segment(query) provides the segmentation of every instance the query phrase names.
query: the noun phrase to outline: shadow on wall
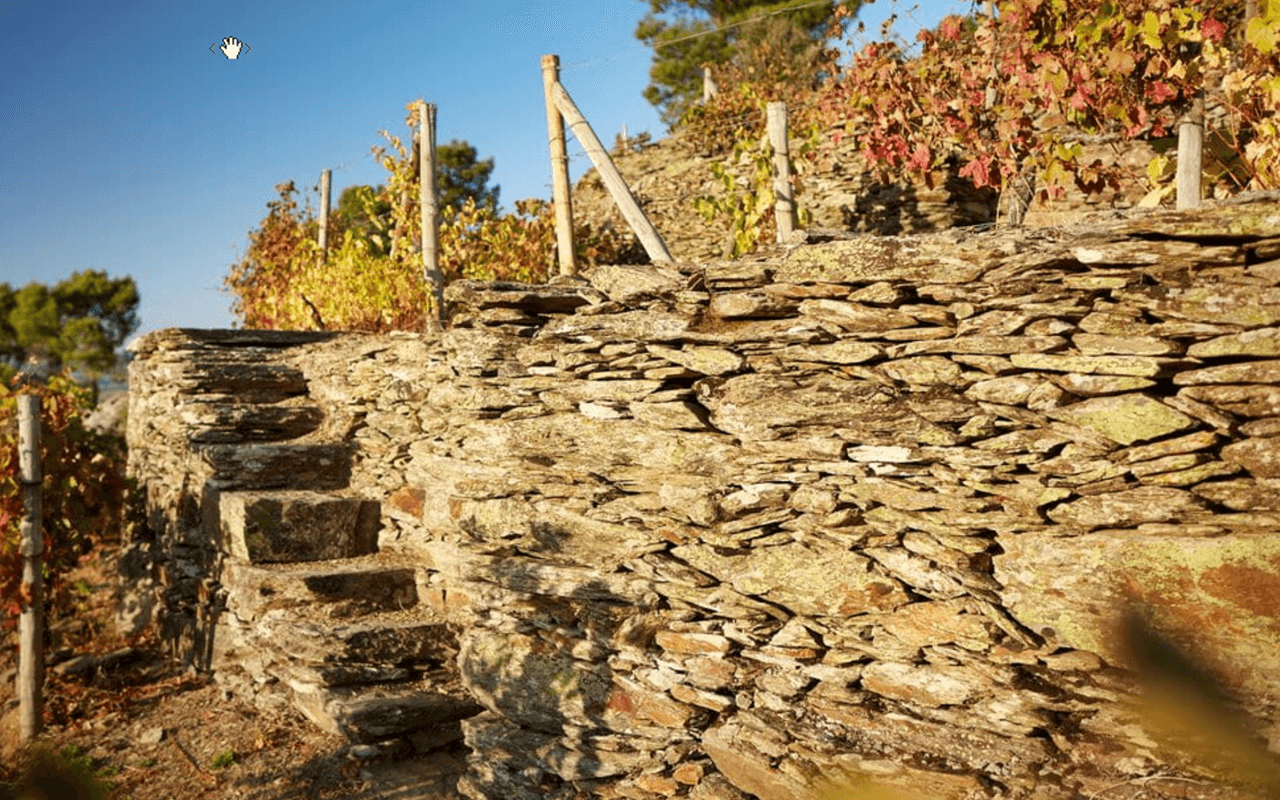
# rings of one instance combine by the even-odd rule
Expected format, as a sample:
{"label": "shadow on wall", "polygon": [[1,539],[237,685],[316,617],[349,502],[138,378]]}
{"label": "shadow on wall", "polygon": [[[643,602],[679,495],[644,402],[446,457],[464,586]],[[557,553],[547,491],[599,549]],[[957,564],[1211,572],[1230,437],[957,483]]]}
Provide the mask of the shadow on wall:
{"label": "shadow on wall", "polygon": [[850,231],[892,235],[927,232],[995,222],[1000,194],[990,187],[975,188],[971,181],[956,175],[956,165],[949,165],[942,185],[931,188],[910,182],[897,183],[875,182],[860,191],[854,205],[842,207],[843,224]]}
{"label": "shadow on wall", "polygon": [[588,789],[597,781],[615,780],[649,763],[652,751],[691,737],[685,727],[710,722],[710,713],[674,726],[654,718],[658,710],[646,707],[650,692],[627,691],[628,678],[614,673],[608,657],[622,646],[643,650],[652,646],[655,628],[644,624],[644,611],[656,609],[662,601],[656,596],[633,596],[625,579],[592,578],[580,567],[561,567],[555,563],[567,534],[553,526],[539,525],[533,535],[538,545],[538,562],[514,552],[471,574],[503,595],[500,614],[490,613],[484,622],[464,627],[457,663],[466,688],[488,711],[462,723],[472,756],[460,786],[468,796],[528,800]]}

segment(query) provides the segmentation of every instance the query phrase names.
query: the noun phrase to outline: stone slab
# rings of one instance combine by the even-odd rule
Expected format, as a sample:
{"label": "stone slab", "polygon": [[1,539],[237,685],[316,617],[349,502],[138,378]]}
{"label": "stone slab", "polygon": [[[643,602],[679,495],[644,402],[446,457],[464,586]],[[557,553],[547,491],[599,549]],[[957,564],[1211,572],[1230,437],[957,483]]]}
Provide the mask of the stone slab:
{"label": "stone slab", "polygon": [[1228,686],[1253,698],[1276,697],[1280,689],[1280,537],[1273,530],[1256,536],[1219,538],[1139,535],[1131,531],[1100,532],[1076,537],[1034,534],[1000,538],[1004,553],[995,557],[995,577],[1000,581],[1002,604],[1017,621],[1046,638],[1051,646],[1072,648],[1098,654],[1110,664],[1128,665],[1115,631],[1122,611],[1131,602],[1143,603],[1159,631],[1192,653],[1204,657]]}
{"label": "stone slab", "polygon": [[194,443],[277,441],[297,438],[316,430],[323,419],[323,412],[316,406],[286,406],[239,403],[190,403],[180,409],[179,416],[189,431],[189,440]]}
{"label": "stone slab", "polygon": [[404,611],[370,613],[347,619],[329,619],[297,609],[267,611],[256,626],[263,641],[269,642],[301,664],[358,664],[433,667],[448,663],[457,649],[457,635],[446,622],[420,607]]}
{"label": "stone slab", "polygon": [[893,579],[873,572],[870,559],[854,553],[830,548],[813,549],[797,543],[755,549],[736,554],[728,554],[717,548],[705,545],[687,545],[674,548],[672,554],[691,565],[728,583],[743,594],[762,596],[799,614],[842,617],[862,613],[891,610],[910,601],[900,584]]}
{"label": "stone slab", "polygon": [[227,607],[243,619],[252,619],[271,609],[337,603],[348,609],[400,610],[417,604],[417,564],[398,559],[390,560],[376,554],[366,558],[338,562],[291,564],[257,564],[231,558],[224,565],[221,582],[228,592]]}
{"label": "stone slab", "polygon": [[224,491],[217,494],[216,509],[217,540],[223,552],[247,562],[284,562],[319,561],[368,555],[377,549],[378,502],[300,490],[273,491]]}
{"label": "stone slab", "polygon": [[820,281],[838,281],[850,283],[904,282],[908,284],[947,283],[965,284],[982,275],[983,268],[979,263],[960,257],[953,243],[938,240],[885,237],[860,237],[855,239],[818,244],[798,249],[773,271],[775,281],[790,283],[808,283]]}
{"label": "stone slab", "polygon": [[299,684],[293,686],[295,706],[311,721],[324,730],[358,743],[371,743],[419,731],[456,730],[459,739],[462,733],[456,723],[479,712],[483,709],[460,693],[451,694],[433,690],[416,683],[405,683],[377,687],[345,688],[314,686]]}
{"label": "stone slab", "polygon": [[1065,420],[1092,430],[1112,440],[1125,445],[1155,439],[1193,427],[1196,423],[1193,419],[1153,398],[1141,393],[1127,394],[1092,398],[1048,412],[1051,417]]}
{"label": "stone slab", "polygon": [[198,445],[194,449],[213,470],[209,485],[220,490],[246,489],[250,490],[291,489],[326,490],[344,488],[349,481],[353,448],[348,444],[237,444]]}

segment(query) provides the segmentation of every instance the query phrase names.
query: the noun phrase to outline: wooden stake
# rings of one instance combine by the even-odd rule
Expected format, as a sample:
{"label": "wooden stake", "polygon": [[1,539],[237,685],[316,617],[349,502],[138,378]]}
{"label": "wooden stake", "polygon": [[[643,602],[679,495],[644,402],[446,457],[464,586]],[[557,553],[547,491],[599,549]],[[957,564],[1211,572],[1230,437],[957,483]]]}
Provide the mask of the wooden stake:
{"label": "wooden stake", "polygon": [[624,180],[592,129],[562,85],[557,82],[552,88],[556,105],[595,166],[603,182],[629,225],[636,234],[653,262],[674,262],[662,239],[631,193]]}
{"label": "wooden stake", "polygon": [[1203,94],[1199,94],[1193,103],[1192,108],[1179,124],[1176,181],[1176,206],[1177,210],[1196,208],[1201,204],[1202,194],[1201,180],[1202,172],[1204,112]]}
{"label": "wooden stake", "polygon": [[420,194],[423,261],[426,279],[432,285],[435,302],[435,313],[433,322],[436,331],[442,331],[444,326],[443,293],[443,276],[440,270],[438,258],[438,226],[436,183],[436,104],[420,103],[420,163],[419,186]]}
{"label": "wooden stake", "polygon": [[321,253],[321,264],[327,263],[327,231],[329,218],[331,197],[331,169],[322,170],[320,196],[321,205],[320,211],[318,243]]}
{"label": "wooden stake", "polygon": [[790,168],[787,108],[785,102],[776,101],[768,103],[767,110],[768,135],[773,153],[776,231],[776,242],[781,243],[788,241],[796,225],[796,216]]}
{"label": "wooden stake", "polygon": [[553,96],[553,88],[559,84],[559,59],[556,54],[542,55],[541,64],[545,97],[552,172],[553,203],[555,215],[559,269],[562,275],[577,275],[576,257],[573,239],[572,204],[568,166],[568,161],[564,122]]}
{"label": "wooden stake", "polygon": [[705,105],[711,101],[718,93],[718,85],[714,79],[710,64],[704,64],[703,69],[703,88],[702,103]]}
{"label": "wooden stake", "polygon": [[[993,57],[987,78],[984,96],[984,109],[990,109],[994,106],[996,99],[996,81],[998,77],[998,72]],[[994,22],[996,14],[993,0],[987,0],[984,3],[984,12],[986,16]]]}
{"label": "wooden stake", "polygon": [[23,572],[20,593],[18,696],[20,708],[20,738],[24,743],[33,740],[42,730],[44,659],[43,631],[44,627],[43,581],[41,557],[43,553],[42,516],[41,429],[40,397],[30,394],[22,394],[18,396],[20,481],[23,493],[24,515],[21,525],[20,554],[23,560]]}

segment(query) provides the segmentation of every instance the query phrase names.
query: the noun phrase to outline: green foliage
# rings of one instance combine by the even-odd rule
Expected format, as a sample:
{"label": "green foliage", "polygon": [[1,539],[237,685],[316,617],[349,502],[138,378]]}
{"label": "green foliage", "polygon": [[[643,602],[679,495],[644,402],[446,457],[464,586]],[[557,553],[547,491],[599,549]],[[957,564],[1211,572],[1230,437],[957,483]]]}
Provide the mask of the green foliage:
{"label": "green foliage", "polygon": [[345,189],[340,196],[337,208],[337,229],[366,244],[373,255],[388,255],[390,241],[389,230],[391,203],[385,192],[385,187],[352,186]]}
{"label": "green foliage", "polygon": [[[85,430],[82,418],[91,408],[88,390],[79,386],[65,373],[52,377],[47,384],[22,387],[21,392],[37,394],[41,399],[41,448],[43,487],[44,566],[50,606],[56,610],[73,606],[74,594],[60,581],[99,536],[118,531],[123,522],[123,509],[131,482],[125,476],[125,445],[122,439]],[[16,619],[21,580],[20,528],[23,512],[19,468],[16,386],[0,385],[0,597],[6,598],[0,629],[9,629]]]}
{"label": "green foliage", "polygon": [[139,301],[136,286],[132,278],[111,279],[103,271],[87,270],[72,275],[52,288],[33,282],[16,291],[6,283],[0,283],[0,358],[10,372],[32,356],[49,359],[54,367],[65,365],[89,372],[94,379],[117,364],[116,351],[137,327],[136,309]]}
{"label": "green foliage", "polygon": [[460,210],[468,200],[479,207],[497,208],[500,187],[487,188],[495,163],[492,157],[477,161],[477,149],[464,141],[453,140],[447,144],[438,146],[436,152],[438,172],[437,182],[438,190],[438,202],[440,206]]}
{"label": "green foliage", "polygon": [[656,51],[650,70],[650,82],[642,94],[657,109],[663,122],[670,126],[679,120],[695,104],[702,94],[704,65],[721,64],[728,60],[731,52],[727,34],[715,32],[713,23],[708,20],[683,20],[677,23],[666,23],[649,14],[637,25],[635,36]]}
{"label": "green foliage", "polygon": [[213,769],[224,769],[236,763],[238,757],[234,750],[228,749],[213,758],[211,765]]}
{"label": "green foliage", "polygon": [[[323,326],[330,329],[376,331],[395,330],[421,330],[430,309],[421,266],[408,259],[393,259],[386,255],[377,255],[348,232],[339,248],[330,252],[327,264],[319,267],[317,250],[314,242],[305,242],[298,248],[303,263],[294,282],[281,288],[281,294],[274,298],[278,305],[279,327],[301,329]],[[310,302],[320,317],[316,320],[303,298]]]}
{"label": "green foliage", "polygon": [[733,0],[650,0],[650,11],[636,27],[635,37],[654,49],[649,85],[643,94],[659,111],[664,122],[674,126],[702,97],[703,66],[711,65],[720,81],[722,67],[731,67],[757,79],[777,82],[796,89],[806,88],[826,70],[825,43],[837,30],[830,25],[858,7],[856,2],[814,4],[808,0],[737,2]]}
{"label": "green foliage", "polygon": [[[710,168],[713,175],[721,185],[722,191],[718,197],[699,197],[695,199],[695,209],[709,223],[722,216],[729,220],[731,243],[726,249],[726,258],[737,258],[755,251],[763,241],[771,241],[776,238],[776,194],[774,186],[773,150],[769,143],[752,138],[739,140],[735,146],[729,163],[746,161],[750,166],[751,175],[744,189],[725,163],[713,163]],[[808,210],[799,207],[797,215],[800,227],[808,226],[810,217]],[[793,200],[798,201],[800,185],[793,170]]]}
{"label": "green foliage", "polygon": [[[493,157],[479,161],[476,148],[464,141],[455,140],[437,147],[437,201],[440,207],[460,209],[468,200],[480,206],[497,208],[500,188],[487,186],[495,165]],[[391,255],[391,241],[395,234],[392,228],[392,199],[385,186],[351,186],[344,190],[339,200],[334,221],[329,232],[331,242],[340,240],[345,233],[351,233],[357,242],[363,243],[374,257]],[[417,160],[411,159],[413,176],[411,182],[417,181]]]}

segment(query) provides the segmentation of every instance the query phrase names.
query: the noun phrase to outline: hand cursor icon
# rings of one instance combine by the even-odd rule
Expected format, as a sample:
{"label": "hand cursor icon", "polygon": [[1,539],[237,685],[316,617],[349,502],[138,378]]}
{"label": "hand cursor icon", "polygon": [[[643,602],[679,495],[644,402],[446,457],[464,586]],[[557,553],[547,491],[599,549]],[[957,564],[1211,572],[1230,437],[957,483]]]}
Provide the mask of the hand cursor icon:
{"label": "hand cursor icon", "polygon": [[220,48],[228,60],[233,60],[237,59],[243,46],[241,42],[234,37],[224,38],[223,43]]}

